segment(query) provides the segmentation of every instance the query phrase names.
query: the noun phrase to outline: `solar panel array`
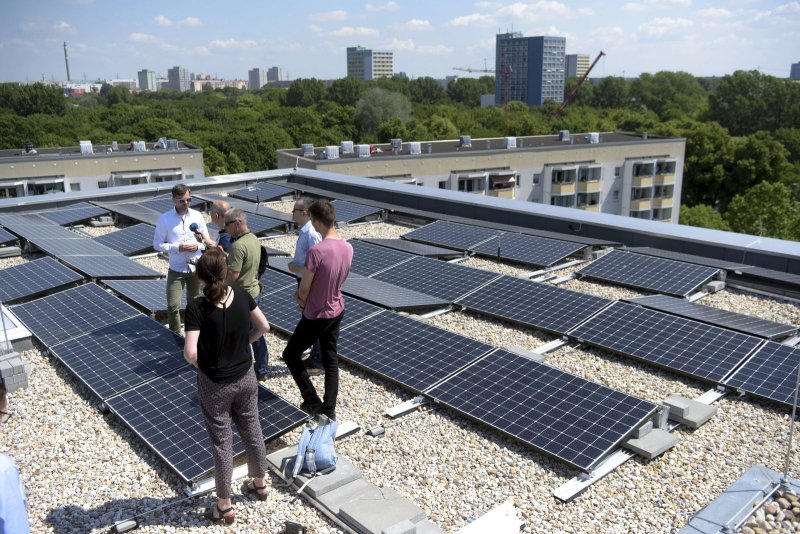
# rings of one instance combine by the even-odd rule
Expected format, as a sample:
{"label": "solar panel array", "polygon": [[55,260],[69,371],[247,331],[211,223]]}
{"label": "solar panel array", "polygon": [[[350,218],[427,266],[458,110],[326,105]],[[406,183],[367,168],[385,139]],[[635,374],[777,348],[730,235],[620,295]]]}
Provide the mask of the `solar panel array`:
{"label": "solar panel array", "polygon": [[722,259],[718,259],[666,250],[649,247],[626,247],[625,251],[641,254],[690,263],[711,267],[724,270],[732,270],[749,267],[749,266],[739,263]]}
{"label": "solar panel array", "polygon": [[585,245],[577,243],[557,240],[529,235],[510,232],[505,232],[494,238],[471,247],[471,250],[481,255],[503,259],[536,266],[551,266],[585,248]]}
{"label": "solar panel array", "polygon": [[110,233],[99,236],[93,238],[93,240],[122,254],[128,256],[149,251],[153,251],[152,245],[155,227],[147,224],[139,223]]}
{"label": "solar panel array", "polygon": [[498,349],[425,393],[434,399],[469,417],[489,426],[538,450],[585,471],[589,471],[656,411],[656,405],[506,351]]}
{"label": "solar panel array", "polygon": [[[281,289],[297,286],[297,279],[294,275],[271,268],[270,268],[265,271],[260,280],[264,294],[271,293]],[[284,260],[283,256],[277,259]]]}
{"label": "solar panel array", "polygon": [[208,202],[213,202],[219,200],[223,200],[229,203],[232,208],[239,208],[248,213],[252,213],[279,220],[291,223],[293,220],[291,214],[286,212],[270,208],[266,206],[262,206],[253,202],[237,199],[236,198],[215,193],[203,193],[195,196],[195,198],[203,199]]}
{"label": "solar panel array", "polygon": [[111,256],[60,256],[60,259],[73,268],[89,277],[102,279],[115,278],[161,278],[162,274],[121,255]]}
{"label": "solar panel array", "polygon": [[434,296],[452,302],[481,286],[497,278],[502,275],[482,270],[422,257],[413,258],[379,273],[371,277],[388,283]]}
{"label": "solar panel array", "polygon": [[68,225],[94,218],[102,215],[106,215],[108,211],[102,208],[84,202],[67,207],[51,211],[42,212],[41,215],[45,218],[59,225]]}
{"label": "solar panel array", "polygon": [[349,242],[353,248],[353,257],[350,272],[364,276],[369,276],[406,261],[411,260],[414,256],[407,253],[375,245],[359,240],[350,240]]}
{"label": "solar panel array", "polygon": [[468,250],[482,242],[497,236],[502,232],[493,229],[441,220],[437,220],[427,225],[414,230],[401,236],[405,239],[448,247],[463,251]]}
{"label": "solar panel array", "polygon": [[791,273],[758,267],[747,266],[737,270],[735,274],[740,276],[751,277],[794,286],[800,286],[800,275]]}
{"label": "solar panel array", "polygon": [[372,215],[379,214],[382,210],[379,208],[342,200],[335,200],[330,203],[334,208],[337,221],[349,223],[372,216]]}
{"label": "solar panel array", "polygon": [[464,306],[469,310],[489,315],[498,318],[560,334],[565,334],[614,301],[604,298],[518,278],[502,276],[482,288],[455,302]]}
{"label": "solar panel array", "polygon": [[576,274],[595,279],[682,297],[691,293],[718,273],[718,269],[618,250],[614,250],[579,270]]}
{"label": "solar panel array", "polygon": [[17,241],[18,237],[10,233],[2,228],[0,228],[0,245],[6,245]]}
{"label": "solar panel array", "polygon": [[423,392],[494,348],[490,345],[456,334],[399,314],[385,312],[366,319],[348,328],[340,337],[337,348],[340,357],[416,392]]}
{"label": "solar panel array", "polygon": [[794,334],[798,331],[796,326],[784,324],[734,312],[690,302],[684,299],[680,299],[664,295],[652,295],[625,300],[631,303],[702,322],[748,334],[769,339],[776,339],[786,337]]}
{"label": "solar panel array", "polygon": [[616,302],[568,334],[589,344],[707,381],[718,383],[750,354],[763,341],[758,338],[622,302]]}
{"label": "solar panel array", "polygon": [[451,249],[416,242],[403,239],[384,239],[363,238],[356,240],[350,240],[351,244],[355,241],[362,241],[367,243],[405,252],[416,255],[437,258],[455,258],[463,255],[462,252]]}
{"label": "solar panel array", "polygon": [[[153,280],[149,279],[143,280],[129,280],[123,279],[115,280],[111,280],[104,280],[103,284],[109,287],[126,300],[130,301],[136,306],[152,314],[163,312],[167,312],[166,291],[166,279]],[[181,297],[181,309],[185,309],[186,305],[186,292],[182,292]]]}
{"label": "solar panel array", "polygon": [[68,256],[119,256],[118,252],[92,239],[81,238],[76,235],[77,239],[71,238],[62,239],[60,238],[37,238],[31,241],[36,247],[45,252],[56,257],[61,258]]}
{"label": "solar panel array", "polygon": [[280,185],[266,182],[251,185],[245,188],[238,189],[229,193],[229,196],[246,200],[252,202],[264,202],[285,196],[294,195],[294,190]]}
{"label": "solar panel array", "polygon": [[800,349],[769,341],[752,356],[745,363],[738,371],[725,381],[725,384],[751,394],[789,406],[793,406],[797,383],[798,364],[800,366]]}
{"label": "solar panel array", "polygon": [[448,301],[405,288],[400,287],[373,279],[349,277],[345,282],[342,288],[342,293],[394,310],[418,310],[434,308],[444,308],[450,305]]}
{"label": "solar panel array", "polygon": [[138,204],[134,203],[112,203],[95,201],[94,204],[129,219],[154,226],[156,225],[161,213]]}
{"label": "solar panel array", "polygon": [[[106,401],[106,405],[164,461],[175,471],[184,482],[190,482],[209,472],[214,466],[210,443],[197,398],[197,372],[192,366],[186,365],[178,369],[112,398]],[[307,419],[306,414],[265,388],[258,387],[258,406],[262,432],[266,440],[271,440],[297,427]],[[233,453],[235,457],[244,452],[244,447],[234,427],[233,434]]]}
{"label": "solar panel array", "polygon": [[35,296],[82,280],[82,276],[51,258],[47,257],[13,266],[0,270],[0,302],[8,304],[18,300]]}
{"label": "solar panel array", "polygon": [[28,241],[34,242],[39,239],[85,239],[74,232],[53,223],[42,218],[36,218],[36,216],[30,216],[32,223],[21,222],[18,218],[13,221],[8,221],[3,225],[8,230]]}

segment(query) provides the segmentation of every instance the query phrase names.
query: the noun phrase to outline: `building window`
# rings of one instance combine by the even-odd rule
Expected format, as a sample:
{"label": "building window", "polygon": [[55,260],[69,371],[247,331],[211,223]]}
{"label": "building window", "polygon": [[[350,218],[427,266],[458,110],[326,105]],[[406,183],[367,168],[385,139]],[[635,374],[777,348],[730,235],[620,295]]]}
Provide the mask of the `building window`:
{"label": "building window", "polygon": [[108,186],[108,181],[98,181],[98,188],[107,188]]}
{"label": "building window", "polygon": [[615,169],[614,174],[615,178],[619,178],[620,177],[622,168],[620,166],[616,166]]}
{"label": "building window", "polygon": [[81,189],[81,184],[78,182],[73,182],[71,183],[70,184],[70,191],[80,191]]}
{"label": "building window", "polygon": [[542,174],[543,173],[534,173],[533,176],[533,185],[539,185],[541,180]]}
{"label": "building window", "polygon": [[441,189],[447,189],[447,182],[446,180],[444,181],[439,181],[438,184],[438,188]]}
{"label": "building window", "polygon": [[33,184],[28,186],[28,191],[29,195],[41,195],[53,193],[64,192],[64,184],[62,180],[61,182],[55,183]]}
{"label": "building window", "polygon": [[618,201],[619,199],[619,190],[615,190],[612,192],[612,196],[614,201]]}

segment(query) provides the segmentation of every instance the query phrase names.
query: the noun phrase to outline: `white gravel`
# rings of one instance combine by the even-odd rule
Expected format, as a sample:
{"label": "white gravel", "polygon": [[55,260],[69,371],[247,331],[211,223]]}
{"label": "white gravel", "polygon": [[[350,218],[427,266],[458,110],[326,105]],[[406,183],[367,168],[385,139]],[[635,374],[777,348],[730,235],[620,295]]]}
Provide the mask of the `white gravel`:
{"label": "white gravel", "polygon": [[[430,520],[449,533],[457,530],[469,520],[510,499],[525,523],[525,532],[630,533],[675,532],[753,464],[760,463],[779,471],[783,470],[789,414],[776,406],[731,394],[718,402],[718,414],[697,431],[677,430],[681,443],[652,462],[635,457],[568,504],[557,501],[551,493],[578,473],[570,468],[435,405],[391,422],[383,419],[382,410],[413,397],[411,393],[342,363],[339,420],[353,420],[365,429],[384,421],[387,434],[374,439],[360,433],[340,441],[336,450],[360,468],[371,483],[393,488],[425,509]],[[28,496],[32,532],[104,532],[116,521],[175,500],[182,492],[178,479],[114,416],[100,412],[86,390],[62,366],[36,348],[21,355],[31,366],[30,386],[11,395],[12,419],[0,431],[0,449],[17,461]],[[281,532],[286,519],[298,520],[315,533],[340,532],[337,527],[273,477],[265,503],[235,496],[237,519],[232,529],[210,525],[197,517],[209,496],[177,503],[143,519],[139,532]],[[673,392],[695,398],[711,386],[598,350],[569,345],[547,355],[546,362],[564,370],[657,403]],[[551,335],[469,313],[455,312],[433,318],[430,323],[502,347],[519,346],[530,350],[553,339]],[[800,322],[800,311],[796,304],[726,289],[700,301],[705,304],[793,324]],[[300,403],[299,393],[279,357],[287,340],[271,332],[268,337],[273,374],[266,385],[291,402]],[[398,237],[409,229],[389,223],[350,226],[341,232],[346,237]],[[561,286],[611,298],[634,297],[642,292],[576,279]],[[514,275],[526,269],[474,257],[464,264]],[[270,239],[269,245],[291,253],[295,238]],[[166,262],[151,256],[137,261],[165,273]],[[296,442],[298,430],[269,445],[274,449]],[[0,259],[0,267],[7,267],[32,258]],[[270,203],[271,207],[289,212],[291,203]],[[799,466],[795,452],[790,474],[797,478]]]}

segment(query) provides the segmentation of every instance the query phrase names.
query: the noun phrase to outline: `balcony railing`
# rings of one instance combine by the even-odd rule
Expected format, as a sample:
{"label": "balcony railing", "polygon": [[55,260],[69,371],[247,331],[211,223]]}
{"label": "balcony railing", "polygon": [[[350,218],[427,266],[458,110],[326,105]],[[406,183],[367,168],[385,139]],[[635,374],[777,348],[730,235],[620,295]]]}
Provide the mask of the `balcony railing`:
{"label": "balcony railing", "polygon": [[575,182],[571,183],[553,183],[552,186],[551,193],[558,196],[565,195],[570,195],[575,194],[576,190]]}
{"label": "balcony railing", "polygon": [[643,175],[641,176],[636,176],[632,177],[632,187],[651,187],[653,184],[653,177],[650,175]]}
{"label": "balcony railing", "polygon": [[642,211],[651,209],[651,199],[637,199],[631,201],[630,211]]}
{"label": "balcony railing", "polygon": [[595,193],[600,192],[601,186],[599,181],[586,181],[582,182],[578,182],[577,191],[583,193]]}
{"label": "balcony railing", "polygon": [[654,183],[656,185],[671,185],[675,183],[675,177],[674,173],[660,173],[655,176]]}
{"label": "balcony railing", "polygon": [[673,197],[661,197],[652,199],[652,207],[657,209],[668,208],[673,207]]}

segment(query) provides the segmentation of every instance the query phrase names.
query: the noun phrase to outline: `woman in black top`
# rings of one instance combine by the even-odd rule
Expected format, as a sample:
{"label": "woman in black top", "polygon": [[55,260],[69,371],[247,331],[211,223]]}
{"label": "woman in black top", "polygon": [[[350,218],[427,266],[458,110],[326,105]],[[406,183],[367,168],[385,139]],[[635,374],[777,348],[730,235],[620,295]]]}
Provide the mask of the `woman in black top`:
{"label": "woman in black top", "polygon": [[[206,518],[214,522],[224,521],[228,524],[233,523],[235,514],[231,501],[232,453],[232,437],[231,420],[235,423],[246,449],[249,481],[245,481],[241,490],[246,494],[254,494],[264,501],[267,495],[265,477],[267,466],[267,459],[257,406],[258,388],[249,348],[251,343],[269,331],[267,320],[250,295],[240,287],[230,287],[225,283],[227,272],[226,258],[219,249],[211,249],[197,261],[197,273],[203,288],[203,296],[189,301],[185,316],[185,359],[198,369],[198,398],[212,446],[215,463],[214,473],[218,500],[215,506],[206,510]],[[255,327],[248,333],[250,323]]]}

